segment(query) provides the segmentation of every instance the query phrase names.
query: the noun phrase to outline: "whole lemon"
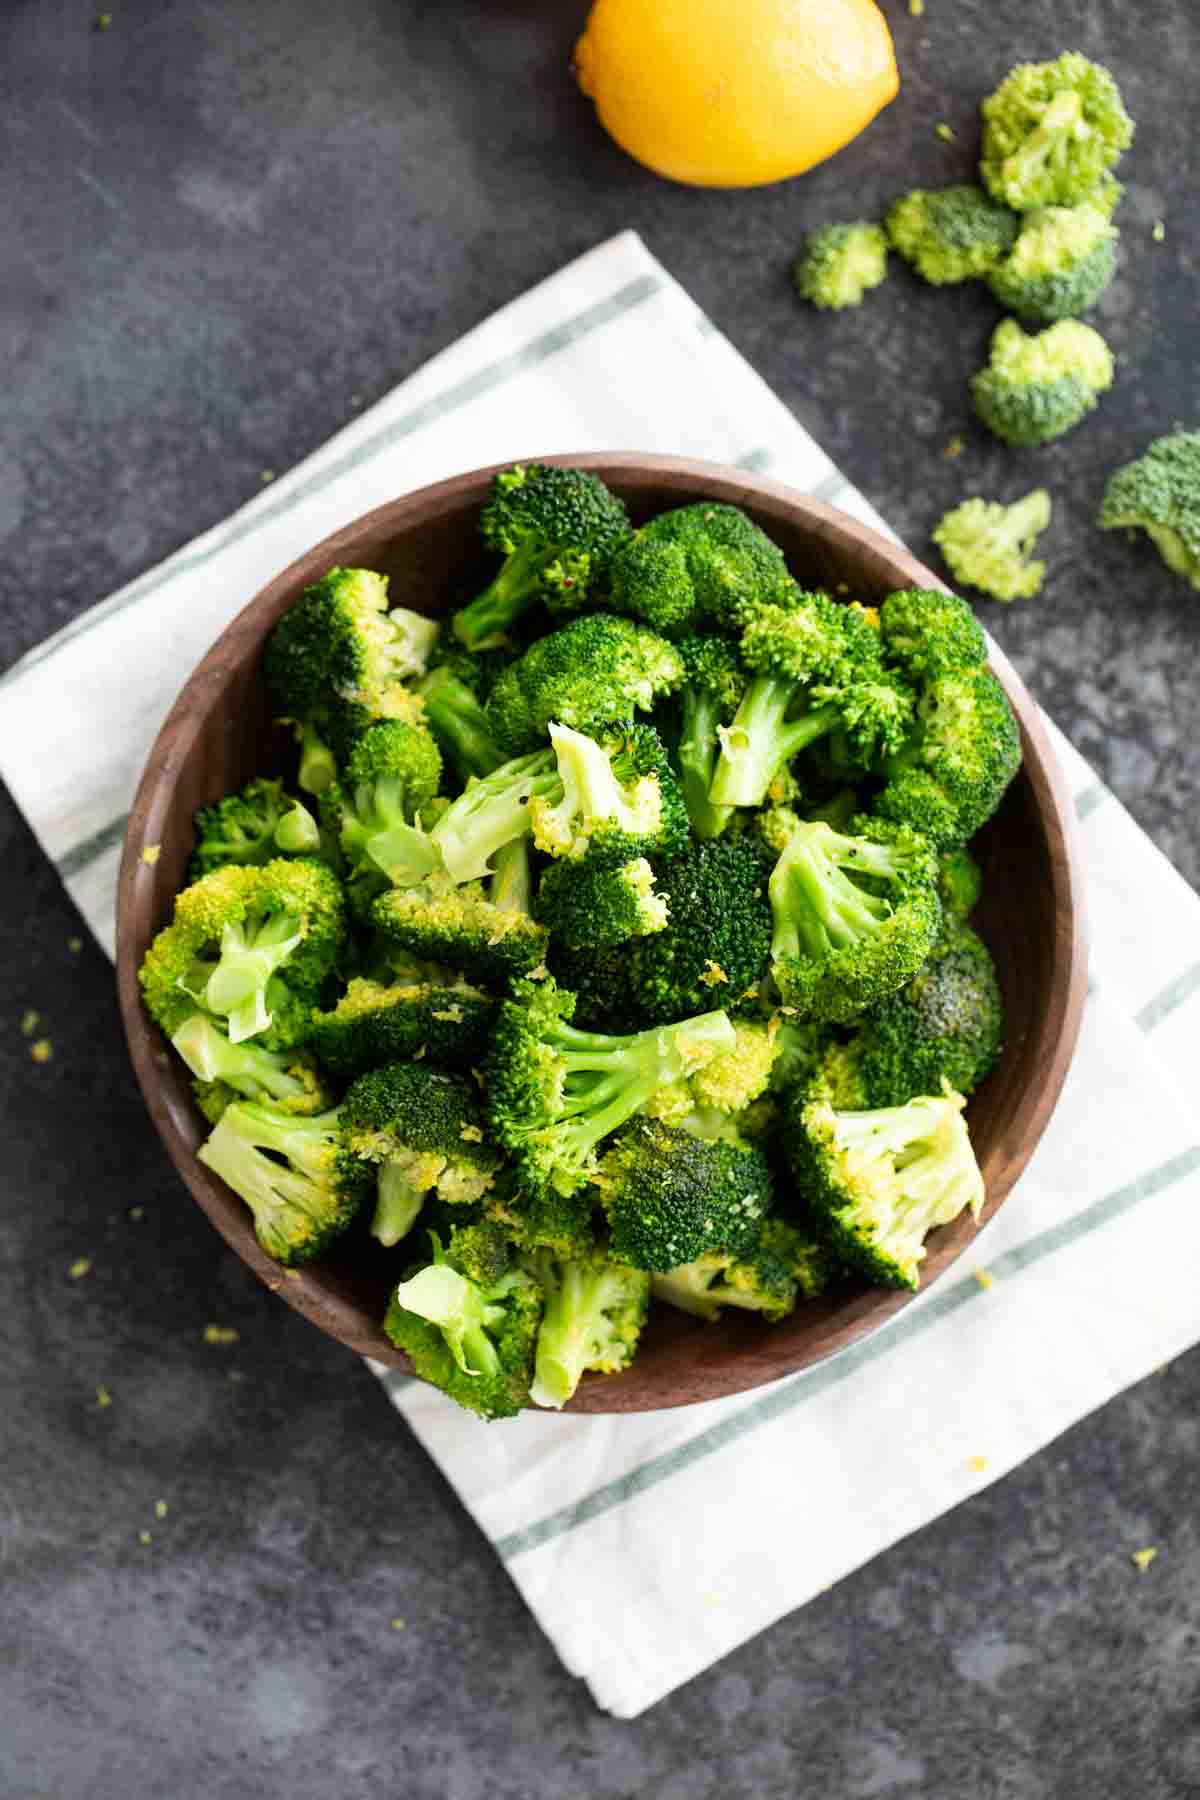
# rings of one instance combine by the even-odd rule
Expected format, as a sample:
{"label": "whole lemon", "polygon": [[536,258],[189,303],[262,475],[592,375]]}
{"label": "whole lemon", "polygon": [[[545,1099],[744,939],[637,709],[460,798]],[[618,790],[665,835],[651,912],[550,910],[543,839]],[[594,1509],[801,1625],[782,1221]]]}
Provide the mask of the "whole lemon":
{"label": "whole lemon", "polygon": [[889,29],[873,0],[596,0],[575,51],[575,73],[608,132],[630,155],[658,173],[688,184],[718,187],[754,186],[793,176],[822,161],[855,137],[898,92],[899,81]]}

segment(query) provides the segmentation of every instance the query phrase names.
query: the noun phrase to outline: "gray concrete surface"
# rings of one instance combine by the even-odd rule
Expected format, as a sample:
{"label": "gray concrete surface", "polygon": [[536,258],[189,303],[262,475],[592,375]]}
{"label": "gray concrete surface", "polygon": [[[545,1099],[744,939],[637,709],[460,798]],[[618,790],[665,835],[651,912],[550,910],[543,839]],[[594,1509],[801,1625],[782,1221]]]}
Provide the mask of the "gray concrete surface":
{"label": "gray concrete surface", "polygon": [[[1188,0],[1061,0],[1052,25],[1018,0],[929,0],[922,20],[887,0],[904,76],[902,97],[857,145],[803,181],[749,194],[690,193],[647,176],[608,144],[565,75],[581,4],[115,0],[109,31],[69,0],[9,0],[1,7],[0,344],[0,666],[218,518],[489,311],[613,230],[632,224],[914,547],[964,491],[1010,497],[1041,481],[1055,493],[1050,580],[1038,601],[984,615],[1047,705],[1184,873],[1197,879],[1199,601],[1143,551],[1090,528],[1105,472],[1161,430],[1200,418],[1195,339],[1197,201],[1191,172],[1200,22]],[[1172,1797],[1200,1793],[1200,1552],[1196,1516],[1200,1357],[1189,1355],[1086,1421],[1032,1462],[821,1597],[632,1725],[607,1720],[561,1669],[494,1558],[363,1369],[257,1288],[187,1201],[144,1117],[115,1019],[109,967],[91,946],[10,802],[0,795],[0,1071],[7,1133],[0,1256],[0,1795],[64,1800],[325,1800],[403,1792],[419,1800],[716,1800]],[[787,262],[807,224],[881,207],[899,187],[968,175],[975,103],[1015,59],[1089,50],[1116,69],[1141,131],[1129,159],[1121,273],[1098,315],[1120,358],[1119,385],[1084,428],[1047,451],[1013,457],[969,422],[964,389],[995,315],[977,291],[933,293],[901,274],[861,312],[825,320],[796,307]],[[26,1006],[38,1009],[56,1054],[36,1067],[17,1023]],[[1127,1559],[1139,1541],[1163,1551],[1144,1576]],[[241,1332],[231,1347],[203,1342],[212,1321]],[[956,431],[968,445],[958,462],[940,454]]]}

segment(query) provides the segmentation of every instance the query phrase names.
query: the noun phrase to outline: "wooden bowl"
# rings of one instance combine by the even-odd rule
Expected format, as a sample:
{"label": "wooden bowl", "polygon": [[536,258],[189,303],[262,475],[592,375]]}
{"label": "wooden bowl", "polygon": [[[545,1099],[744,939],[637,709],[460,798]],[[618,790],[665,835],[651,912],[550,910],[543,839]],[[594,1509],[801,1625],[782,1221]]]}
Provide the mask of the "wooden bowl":
{"label": "wooden bowl", "polygon": [[[493,471],[485,468],[426,488],[368,513],[325,540],[278,576],[238,614],[185,684],[150,753],[130,819],[119,880],[117,960],[120,1002],[134,1066],[153,1120],[192,1194],[227,1241],[265,1283],[327,1334],[381,1363],[408,1368],[379,1325],[398,1262],[360,1232],[319,1265],[286,1275],[258,1246],[245,1205],[193,1154],[207,1131],[191,1097],[187,1071],[143,1010],[135,975],[153,934],[168,920],[191,853],[193,812],[259,772],[283,767],[290,744],[272,723],[260,664],[264,638],[302,590],[334,564],[366,566],[390,575],[392,602],[437,615],[487,579],[475,525]],[[1020,720],[1025,766],[975,845],[985,872],[984,898],[975,921],[995,956],[1007,1012],[1006,1046],[1001,1061],[971,1102],[967,1114],[988,1191],[984,1220],[993,1216],[1025,1167],[1052,1113],[1076,1043],[1086,982],[1080,890],[1068,796],[1035,705],[1010,664],[993,647],[990,660]],[[784,1323],[770,1328],[742,1314],[711,1324],[656,1306],[633,1368],[619,1377],[586,1376],[571,1409],[590,1412],[639,1411],[706,1400],[751,1388],[805,1367],[875,1330],[908,1304],[909,1295],[876,1288],[803,1305]],[[627,502],[635,523],[672,506],[708,498],[741,506],[781,545],[796,576],[807,586],[846,583],[855,596],[870,602],[899,587],[942,585],[911,556],[850,517],[775,482],[707,463],[611,453],[560,459],[595,471]],[[977,1228],[966,1218],[931,1235],[922,1284],[935,1282],[974,1241]],[[141,859],[146,845],[162,846],[153,866]]]}

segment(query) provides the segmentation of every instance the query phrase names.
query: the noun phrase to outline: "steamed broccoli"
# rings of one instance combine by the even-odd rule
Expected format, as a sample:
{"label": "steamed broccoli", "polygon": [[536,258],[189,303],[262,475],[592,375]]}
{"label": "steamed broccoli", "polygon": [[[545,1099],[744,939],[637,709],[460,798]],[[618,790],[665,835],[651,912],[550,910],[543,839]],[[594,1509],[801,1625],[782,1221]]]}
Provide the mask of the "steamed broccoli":
{"label": "steamed broccoli", "polygon": [[559,1409],[573,1396],[585,1371],[617,1374],[632,1362],[647,1313],[650,1294],[650,1276],[613,1259],[603,1247],[562,1260],[543,1250],[530,1258],[529,1269],[543,1290],[544,1310],[535,1348],[535,1372],[529,1395],[535,1405]]}
{"label": "steamed broccoli", "polygon": [[1080,203],[1098,185],[1133,139],[1133,128],[1110,72],[1076,52],[1066,52],[1053,62],[1016,65],[993,94],[981,103],[984,123],[981,172],[988,189],[998,199],[1019,210],[1051,206],[1070,207]]}
{"label": "steamed broccoli", "polygon": [[797,1297],[813,1298],[823,1292],[833,1274],[833,1260],[827,1247],[818,1237],[774,1215],[763,1221],[753,1242],[737,1256],[728,1250],[711,1250],[691,1262],[652,1277],[652,1295],[685,1312],[713,1322],[725,1308],[760,1313],[767,1322],[774,1323],[793,1312]]}
{"label": "steamed broccoli", "polygon": [[1103,529],[1140,528],[1151,538],[1169,568],[1200,589],[1200,432],[1179,432],[1153,441],[1141,457],[1116,470],[1108,481],[1097,521]]}
{"label": "steamed broccoli", "polygon": [[922,679],[987,663],[987,640],[970,607],[959,597],[944,590],[905,589],[888,594],[880,611],[880,628],[885,657],[896,664],[909,679],[919,684]]}
{"label": "steamed broccoli", "polygon": [[577,862],[569,859],[553,862],[542,875],[537,894],[536,914],[557,941],[571,949],[620,944],[629,938],[665,929],[668,921],[668,902],[654,890],[654,870],[644,856],[619,862],[600,851],[593,851]]}
{"label": "steamed broccoli", "polygon": [[430,729],[450,758],[462,779],[487,776],[506,760],[493,741],[479,693],[455,674],[453,666],[439,665],[424,678],[417,690],[423,702]]}
{"label": "steamed broccoli", "polygon": [[407,887],[428,877],[438,861],[417,821],[419,812],[438,792],[442,771],[441,756],[433,736],[424,725],[389,719],[372,725],[355,741],[346,763],[344,780],[324,796],[325,811],[338,819],[340,847],[348,870],[348,895],[355,915],[365,918],[375,897],[393,883]]}
{"label": "steamed broccoli", "polygon": [[319,1256],[354,1219],[369,1187],[369,1172],[342,1148],[337,1109],[314,1116],[300,1116],[257,1102],[239,1101],[226,1107],[211,1135],[196,1153],[201,1161],[212,1170],[251,1208],[257,1240],[268,1254],[285,1266],[297,1266]]}
{"label": "steamed broccoli", "polygon": [[312,1014],[312,1046],[321,1063],[335,1075],[348,1078],[387,1062],[428,1055],[436,1065],[467,1069],[483,1059],[497,1004],[492,997],[458,978],[451,970],[433,971],[437,978],[385,984],[365,977],[355,977],[331,1011]]}
{"label": "steamed broccoli", "polygon": [[886,277],[888,241],[884,231],[875,223],[861,220],[831,224],[817,228],[806,237],[793,265],[793,281],[798,295],[819,308],[837,310],[860,304],[865,292],[880,285]]}
{"label": "steamed broccoli", "polygon": [[1047,491],[1039,488],[1009,506],[973,497],[946,513],[932,534],[954,578],[1002,601],[1032,597],[1040,591],[1045,571],[1045,562],[1029,560],[1036,539],[1051,521],[1051,500]]}
{"label": "steamed broccoli", "polygon": [[1080,316],[1095,304],[1112,280],[1118,234],[1101,208],[1085,203],[1073,208],[1050,207],[1029,215],[1009,255],[989,273],[989,286],[1001,306],[1021,317],[1047,323]]}
{"label": "steamed broccoli", "polygon": [[1113,385],[1113,358],[1103,338],[1093,328],[1072,319],[1063,320],[1029,337],[1013,319],[1005,319],[992,336],[988,366],[971,377],[971,391],[976,413],[995,435],[1015,447],[1030,447],[1054,439],[1076,426],[1096,404],[1098,395]]}
{"label": "steamed broccoli", "polygon": [[675,690],[682,678],[682,666],[675,647],[653,632],[608,613],[592,613],[536,641],[519,660],[509,665],[497,680],[485,708],[486,722],[496,744],[509,757],[542,746],[551,721],[581,731],[590,731],[600,724],[631,721],[638,710],[649,710],[661,696]]}
{"label": "steamed broccoli", "polygon": [[589,1187],[566,1196],[553,1189],[532,1189],[509,1164],[500,1170],[484,1201],[484,1216],[504,1232],[514,1245],[524,1251],[545,1251],[562,1260],[588,1255],[597,1243],[594,1221],[596,1195]]}
{"label": "steamed broccoli", "polygon": [[833,1022],[847,1022],[909,980],[927,957],[941,923],[933,854],[919,833],[878,820],[859,818],[845,836],[823,823],[801,823],[771,875],[769,891],[774,920],[771,961],[775,980],[785,1002],[802,1014]]}
{"label": "steamed broccoli", "polygon": [[470,1078],[437,1068],[426,1061],[387,1064],[360,1075],[348,1089],[339,1110],[343,1150],[378,1173],[378,1199],[371,1232],[384,1246],[392,1246],[410,1231],[428,1194],[435,1189],[442,1202],[466,1205],[480,1200],[490,1187],[500,1158],[485,1140],[483,1115],[476,1088]]}
{"label": "steamed broccoli", "polygon": [[453,618],[454,635],[470,650],[488,646],[504,635],[515,621],[540,599],[556,612],[581,612],[605,578],[612,554],[631,532],[624,505],[597,477],[579,469],[534,463],[498,472],[480,518],[480,530],[488,548],[505,557],[502,566],[485,590]]}
{"label": "steamed broccoli", "polygon": [[724,1012],[715,1012],[627,1037],[581,1031],[570,1024],[576,998],[549,978],[540,984],[517,982],[511,999],[503,1002],[487,1068],[489,1116],[494,1135],[516,1158],[521,1175],[533,1189],[570,1195],[586,1185],[594,1170],[597,1146],[651,1099],[657,1088],[680,1081],[733,1042],[733,1028]]}
{"label": "steamed broccoli", "polygon": [[420,887],[403,890],[394,888],[374,902],[370,918],[381,939],[395,950],[458,970],[468,978],[486,983],[529,974],[545,961],[549,934],[527,911],[494,905],[479,881],[456,886],[434,882]]}
{"label": "steamed broccoli", "polygon": [[535,845],[548,855],[575,859],[598,852],[611,861],[627,861],[647,854],[670,855],[688,840],[688,816],[661,740],[649,724],[596,726],[594,737],[552,722],[548,728],[558,777],[532,796],[528,811]]}
{"label": "steamed broccoli", "polygon": [[833,1250],[874,1284],[917,1289],[927,1232],[956,1218],[968,1207],[977,1219],[984,1200],[984,1188],[962,1115],[963,1097],[947,1090],[942,1096],[919,1096],[904,1106],[868,1111],[837,1111],[825,1100],[794,1096],[789,1112],[787,1152],[800,1197],[809,1204],[829,1234]]}
{"label": "steamed broccoli", "polygon": [[725,629],[736,628],[744,608],[761,602],[792,586],[782,551],[739,508],[715,503],[698,503],[659,514],[642,527],[613,560],[611,605],[619,612],[631,613],[668,638],[692,635],[710,625]]}
{"label": "steamed broccoli", "polygon": [[197,1008],[224,1021],[232,1043],[260,1037],[270,1049],[288,1049],[309,1036],[311,1009],[336,962],[345,937],[344,904],[339,881],[325,865],[309,860],[276,860],[259,867],[222,866],[179,892],[171,924],[158,933],[142,962],[139,977],[147,1009],[164,1031],[171,1035]]}
{"label": "steamed broccoli", "polygon": [[198,1105],[210,1123],[216,1124],[227,1105],[239,1097],[268,1102],[277,1112],[304,1115],[329,1110],[334,1100],[314,1063],[305,1050],[270,1051],[253,1041],[233,1044],[213,1020],[198,1012],[186,1019],[172,1035],[172,1044],[190,1070]]}
{"label": "steamed broccoli", "polygon": [[280,720],[279,723],[291,723],[300,752],[296,781],[305,792],[318,797],[325,793],[337,780],[337,764],[333,753],[310,721],[294,721]]}
{"label": "steamed broccoli", "polygon": [[319,833],[310,813],[286,794],[281,780],[260,777],[251,780],[245,787],[196,812],[195,818],[195,844],[187,876],[191,882],[225,864],[244,866],[265,864],[282,854],[311,854],[319,845]]}
{"label": "steamed broccoli", "polygon": [[733,807],[715,805],[709,792],[720,751],[720,731],[731,724],[749,680],[734,642],[715,633],[685,638],[678,646],[685,674],[680,695],[680,733],[677,752],[681,789],[694,833],[703,840],[718,837],[731,819]]}
{"label": "steamed broccoli", "polygon": [[663,1273],[717,1248],[736,1252],[751,1246],[771,1202],[771,1169],[762,1153],[735,1136],[701,1137],[655,1118],[631,1118],[600,1157],[592,1176],[610,1225],[612,1255],[636,1268]]}
{"label": "steamed broccoli", "polygon": [[493,858],[507,844],[530,833],[536,803],[543,798],[559,799],[562,787],[551,751],[544,749],[503,763],[489,775],[471,782],[438,820],[429,836],[429,845],[453,883],[483,880],[493,873]]}
{"label": "steamed broccoli", "polygon": [[975,185],[959,184],[940,191],[914,190],[895,202],[887,214],[886,225],[890,242],[927,282],[937,285],[957,283],[986,275],[1009,253],[1020,226],[1012,211]]}
{"label": "steamed broccoli", "polygon": [[886,762],[887,784],[874,802],[879,815],[910,826],[925,835],[940,850],[963,844],[994,814],[1021,764],[1020,730],[1000,682],[986,667],[967,667],[940,675],[925,684],[918,706],[915,731],[908,745]]}
{"label": "steamed broccoli", "polygon": [[481,1285],[454,1266],[432,1237],[433,1261],[410,1271],[393,1292],[384,1321],[385,1333],[410,1359],[416,1374],[486,1420],[516,1415],[528,1400],[536,1338],[543,1308],[542,1287],[522,1269],[510,1269],[488,1285]]}
{"label": "steamed broccoli", "polygon": [[960,846],[941,853],[938,860],[938,889],[944,912],[948,918],[965,921],[978,903],[982,887],[982,870],[966,847]]}

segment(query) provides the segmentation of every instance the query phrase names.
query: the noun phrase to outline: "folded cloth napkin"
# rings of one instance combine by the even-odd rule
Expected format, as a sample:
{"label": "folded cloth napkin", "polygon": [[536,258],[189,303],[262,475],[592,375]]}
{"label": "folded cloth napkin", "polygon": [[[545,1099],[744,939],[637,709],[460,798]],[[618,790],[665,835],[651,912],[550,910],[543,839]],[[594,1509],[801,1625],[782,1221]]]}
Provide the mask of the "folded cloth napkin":
{"label": "folded cloth napkin", "polygon": [[[615,1715],[631,1717],[883,1549],[973,1494],[1200,1336],[1200,1144],[1191,1113],[1200,1058],[1200,901],[1056,732],[1079,822],[1093,941],[1093,975],[1079,1048],[1058,1109],[1026,1175],[979,1243],[976,1269],[952,1270],[885,1330],[808,1371],[747,1395],[665,1413],[609,1417],[531,1415],[485,1427],[418,1382],[378,1369],[387,1391],[488,1536],[565,1663]],[[256,588],[328,531],[386,499],[468,467],[535,454],[624,448],[696,456],[765,471],[879,526],[882,522],[632,233],[596,248],[470,333],[239,512],[32,651],[0,680],[0,770],[101,944],[112,949],[114,885],[126,813],[153,734],[191,666]]]}

